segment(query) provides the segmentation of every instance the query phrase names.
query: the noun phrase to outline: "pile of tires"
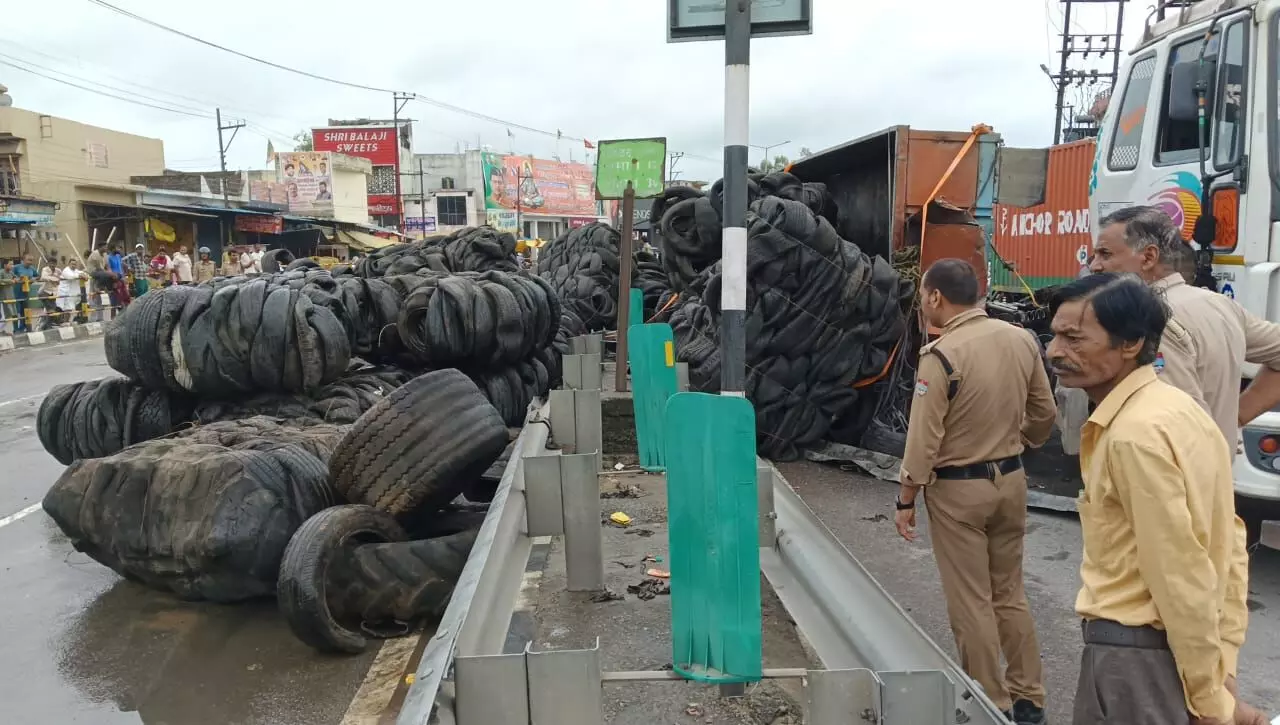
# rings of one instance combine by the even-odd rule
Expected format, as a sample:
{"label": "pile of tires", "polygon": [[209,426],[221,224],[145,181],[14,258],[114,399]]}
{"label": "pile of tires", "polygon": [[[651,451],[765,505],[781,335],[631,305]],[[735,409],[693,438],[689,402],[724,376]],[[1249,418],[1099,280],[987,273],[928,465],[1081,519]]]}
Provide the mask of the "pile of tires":
{"label": "pile of tires", "polygon": [[388,366],[354,366],[346,375],[309,395],[282,393],[263,393],[236,400],[203,400],[194,406],[193,418],[195,422],[202,424],[260,416],[276,417],[315,424],[351,424],[379,401],[413,377],[411,372]]}
{"label": "pile of tires", "polygon": [[109,378],[99,380],[54,386],[45,397],[37,413],[37,435],[44,448],[62,464],[69,465],[76,460],[109,456],[133,444],[165,436],[190,420],[194,403],[189,397],[164,390],[149,390],[125,378]]}
{"label": "pile of tires", "polygon": [[322,461],[296,445],[257,442],[229,447],[175,439],[144,442],[107,457],[78,460],[66,469],[44,498],[43,507],[76,548],[129,579],[175,594],[184,599],[234,602],[273,594],[285,549],[297,528],[311,516],[338,503]]}
{"label": "pile of tires", "polygon": [[176,434],[176,438],[192,443],[214,445],[241,450],[273,450],[281,444],[297,446],[327,465],[332,452],[349,427],[303,420],[258,415],[242,419],[226,420],[208,424],[191,426]]}
{"label": "pile of tires", "polygon": [[271,277],[238,281],[234,278],[200,286],[175,286],[154,290],[136,300],[107,327],[106,344],[108,363],[114,369],[147,387],[221,398],[253,391],[310,392],[342,375],[352,361],[348,330],[330,308],[316,305],[309,296]]}
{"label": "pile of tires", "polygon": [[[791,460],[826,437],[835,419],[844,420],[846,427],[872,418],[861,414],[876,407],[878,396],[862,396],[853,383],[878,376],[907,331],[907,315],[915,289],[884,258],[867,256],[855,244],[840,238],[831,222],[837,212],[823,185],[805,184],[787,173],[753,177],[749,185],[747,323],[747,395],[756,408],[759,453],[774,460]],[[679,297],[669,314],[680,360],[689,363],[692,390],[719,391],[721,359],[719,354],[721,284],[720,187],[717,183],[707,195],[691,190],[672,190],[655,204],[654,213],[660,213],[662,262]]]}
{"label": "pile of tires", "polygon": [[[620,283],[619,253],[621,236],[617,231],[604,223],[593,223],[567,232],[540,250],[536,268],[537,274],[551,284],[565,309],[589,332],[616,328],[618,287]],[[637,250],[633,255],[632,288],[641,289],[644,295],[646,315],[652,315],[669,294],[671,287],[660,263],[648,252]]]}
{"label": "pile of tires", "polygon": [[418,242],[409,242],[388,246],[358,260],[352,271],[363,278],[379,278],[428,271],[442,273],[497,271],[515,272],[520,268],[515,259],[516,241],[515,236],[487,227],[467,228],[449,235],[434,236]]}

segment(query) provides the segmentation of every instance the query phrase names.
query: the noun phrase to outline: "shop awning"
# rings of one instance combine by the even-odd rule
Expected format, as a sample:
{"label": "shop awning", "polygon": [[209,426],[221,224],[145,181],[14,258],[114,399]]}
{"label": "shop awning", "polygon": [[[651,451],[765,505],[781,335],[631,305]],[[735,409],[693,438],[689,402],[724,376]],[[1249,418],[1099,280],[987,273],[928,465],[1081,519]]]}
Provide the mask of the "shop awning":
{"label": "shop awning", "polygon": [[395,240],[382,238],[361,231],[338,229],[335,243],[344,244],[353,249],[364,252],[370,252],[399,243]]}
{"label": "shop awning", "polygon": [[217,219],[217,215],[195,212],[186,208],[149,205],[131,205],[108,203],[92,201],[81,201],[85,205],[137,210],[141,212],[162,213],[196,218]]}
{"label": "shop awning", "polygon": [[34,225],[37,223],[35,220],[24,218],[8,217],[0,216],[0,224],[27,225]]}

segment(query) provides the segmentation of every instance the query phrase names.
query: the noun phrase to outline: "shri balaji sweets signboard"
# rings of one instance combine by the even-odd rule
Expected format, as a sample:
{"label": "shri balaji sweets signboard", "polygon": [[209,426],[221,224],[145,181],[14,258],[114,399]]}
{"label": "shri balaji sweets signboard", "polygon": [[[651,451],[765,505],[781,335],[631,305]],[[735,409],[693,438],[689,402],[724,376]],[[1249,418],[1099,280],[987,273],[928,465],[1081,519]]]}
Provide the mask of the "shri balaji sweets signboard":
{"label": "shri balaji sweets signboard", "polygon": [[315,151],[326,151],[369,160],[373,166],[395,166],[397,159],[398,148],[396,128],[392,127],[332,127],[313,129],[313,146]]}

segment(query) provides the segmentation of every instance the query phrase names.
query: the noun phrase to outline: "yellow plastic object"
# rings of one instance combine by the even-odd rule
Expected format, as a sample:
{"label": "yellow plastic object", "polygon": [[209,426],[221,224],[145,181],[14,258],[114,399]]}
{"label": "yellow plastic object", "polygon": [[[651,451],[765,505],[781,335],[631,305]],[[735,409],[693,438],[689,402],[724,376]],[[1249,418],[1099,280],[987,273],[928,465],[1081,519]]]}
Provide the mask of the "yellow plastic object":
{"label": "yellow plastic object", "polygon": [[629,526],[632,522],[631,517],[622,512],[615,512],[609,517],[612,522],[622,526]]}

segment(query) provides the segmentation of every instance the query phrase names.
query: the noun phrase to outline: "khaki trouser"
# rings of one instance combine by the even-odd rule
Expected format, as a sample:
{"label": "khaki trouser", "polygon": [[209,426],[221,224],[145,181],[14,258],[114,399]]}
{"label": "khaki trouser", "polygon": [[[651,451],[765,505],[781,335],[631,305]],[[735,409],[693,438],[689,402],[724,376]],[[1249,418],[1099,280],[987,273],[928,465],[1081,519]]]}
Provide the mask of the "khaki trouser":
{"label": "khaki trouser", "polygon": [[1183,686],[1171,651],[1091,644],[1087,644],[1083,650],[1072,724],[1077,725],[1162,725],[1187,723],[1190,719],[1185,703]]}
{"label": "khaki trouser", "polygon": [[[1026,522],[1027,479],[1023,469],[1009,474],[996,473],[997,479],[939,480],[925,489],[930,533],[953,632],[963,669],[981,685],[989,697],[1002,709],[1008,710],[1015,699],[1025,699],[1042,708],[1045,701],[1040,654],[1034,624],[1024,590],[1022,565]],[[1002,673],[1001,653],[1009,665]]]}

